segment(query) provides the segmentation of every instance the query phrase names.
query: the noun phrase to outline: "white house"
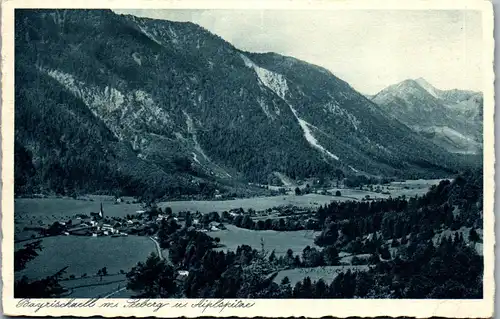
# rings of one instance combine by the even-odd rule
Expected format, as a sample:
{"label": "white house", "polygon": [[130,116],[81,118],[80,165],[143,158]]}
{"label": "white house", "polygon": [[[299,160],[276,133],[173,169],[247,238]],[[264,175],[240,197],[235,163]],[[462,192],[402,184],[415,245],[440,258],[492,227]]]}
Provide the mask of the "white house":
{"label": "white house", "polygon": [[109,235],[111,233],[116,233],[115,229],[110,225],[108,224],[103,224],[101,228],[104,232],[105,235]]}
{"label": "white house", "polygon": [[168,218],[167,217],[166,215],[159,214],[156,220],[156,221],[160,221]]}

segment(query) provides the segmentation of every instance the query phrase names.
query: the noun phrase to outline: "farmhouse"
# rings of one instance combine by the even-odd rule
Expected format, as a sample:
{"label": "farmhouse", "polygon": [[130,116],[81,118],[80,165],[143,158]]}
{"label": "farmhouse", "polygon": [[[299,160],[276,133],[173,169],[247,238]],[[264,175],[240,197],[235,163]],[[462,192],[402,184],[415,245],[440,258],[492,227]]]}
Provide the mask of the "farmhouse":
{"label": "farmhouse", "polygon": [[185,270],[181,270],[177,271],[178,275],[183,276],[187,276],[189,275],[189,271]]}
{"label": "farmhouse", "polygon": [[222,197],[222,195],[221,195],[219,190],[217,190],[219,189],[215,190],[215,194],[214,195],[216,199],[221,199]]}
{"label": "farmhouse", "polygon": [[156,219],[157,222],[164,220],[167,220],[169,216],[168,215],[160,214],[159,214]]}
{"label": "farmhouse", "polygon": [[177,273],[175,280],[180,282],[184,281],[188,278],[189,274],[189,271],[185,270],[178,270]]}
{"label": "farmhouse", "polygon": [[107,224],[103,224],[100,228],[104,233],[104,235],[106,235],[118,233],[118,230],[111,226],[112,225]]}
{"label": "farmhouse", "polygon": [[209,231],[217,231],[226,229],[226,228],[223,223],[218,222],[214,221],[213,221],[209,223],[206,230]]}

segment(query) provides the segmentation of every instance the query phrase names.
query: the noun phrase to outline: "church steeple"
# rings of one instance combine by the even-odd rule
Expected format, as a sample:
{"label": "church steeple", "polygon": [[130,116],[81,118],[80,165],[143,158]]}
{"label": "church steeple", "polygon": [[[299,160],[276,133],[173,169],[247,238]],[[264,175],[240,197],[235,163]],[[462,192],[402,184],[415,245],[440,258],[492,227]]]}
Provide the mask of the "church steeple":
{"label": "church steeple", "polygon": [[102,218],[103,218],[104,215],[102,203],[100,205],[99,217]]}

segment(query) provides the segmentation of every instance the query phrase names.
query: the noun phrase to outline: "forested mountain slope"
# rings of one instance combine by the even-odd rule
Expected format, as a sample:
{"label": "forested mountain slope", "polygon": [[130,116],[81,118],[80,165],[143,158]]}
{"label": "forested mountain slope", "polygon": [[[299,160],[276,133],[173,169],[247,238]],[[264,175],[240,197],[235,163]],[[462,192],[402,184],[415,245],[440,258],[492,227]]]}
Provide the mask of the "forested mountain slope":
{"label": "forested mountain slope", "polygon": [[443,176],[459,170],[463,165],[462,159],[443,150],[396,120],[388,118],[380,108],[327,70],[295,59],[274,54],[256,54],[241,51],[219,37],[194,24],[118,15],[109,10],[17,10],[15,22],[16,44],[16,173],[16,191],[20,193],[38,191],[72,192],[121,191],[136,194],[151,192],[156,196],[206,192],[211,193],[219,182],[242,181],[266,182],[275,171],[293,178],[330,175],[339,167],[348,174],[364,173],[382,176],[415,177]]}

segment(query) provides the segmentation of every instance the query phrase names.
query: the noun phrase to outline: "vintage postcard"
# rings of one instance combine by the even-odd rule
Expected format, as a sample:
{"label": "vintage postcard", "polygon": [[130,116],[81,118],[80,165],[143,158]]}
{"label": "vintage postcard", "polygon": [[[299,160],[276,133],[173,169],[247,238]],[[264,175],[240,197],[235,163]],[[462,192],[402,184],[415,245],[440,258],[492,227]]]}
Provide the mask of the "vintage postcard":
{"label": "vintage postcard", "polygon": [[485,318],[493,316],[494,276],[494,128],[493,10],[489,1],[105,1],[3,1],[2,6],[2,252],[3,310],[11,316],[198,317],[320,317],[381,316]]}

